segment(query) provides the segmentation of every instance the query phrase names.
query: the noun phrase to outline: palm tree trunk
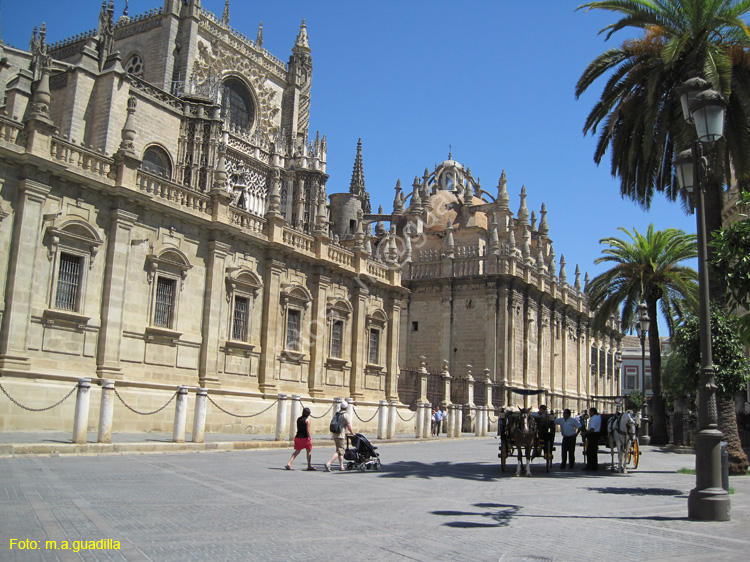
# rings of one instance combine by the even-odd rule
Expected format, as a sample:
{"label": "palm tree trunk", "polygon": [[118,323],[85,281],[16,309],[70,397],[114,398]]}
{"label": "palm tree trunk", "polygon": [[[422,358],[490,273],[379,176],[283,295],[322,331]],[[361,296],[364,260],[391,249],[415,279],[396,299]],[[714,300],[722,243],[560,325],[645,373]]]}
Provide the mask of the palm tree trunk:
{"label": "palm tree trunk", "polygon": [[669,438],[666,410],[666,399],[663,393],[661,370],[661,350],[658,326],[657,298],[653,300],[647,297],[647,310],[651,321],[648,333],[649,343],[649,358],[651,370],[652,386],[652,407],[653,423],[651,437],[651,443],[655,445],[667,445]]}
{"label": "palm tree trunk", "polygon": [[729,455],[729,475],[743,475],[747,473],[748,467],[748,460],[747,455],[743,451],[739,435],[734,400],[732,399],[727,399],[717,395],[717,405],[719,420],[719,427],[723,434],[723,440],[729,443],[727,447]]}

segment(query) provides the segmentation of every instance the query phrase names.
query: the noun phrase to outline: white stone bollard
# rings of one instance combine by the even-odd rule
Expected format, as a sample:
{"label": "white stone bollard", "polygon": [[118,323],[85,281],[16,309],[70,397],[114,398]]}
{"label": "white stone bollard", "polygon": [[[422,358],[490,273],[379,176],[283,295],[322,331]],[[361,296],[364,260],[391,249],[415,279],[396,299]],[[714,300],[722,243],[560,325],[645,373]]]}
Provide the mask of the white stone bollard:
{"label": "white stone bollard", "polygon": [[462,437],[463,413],[463,405],[456,405],[454,410],[455,414],[455,422],[454,437]]}
{"label": "white stone bollard", "polygon": [[278,394],[275,440],[281,441],[286,439],[288,428],[287,421],[288,423],[288,409],[287,394]]}
{"label": "white stone bollard", "polygon": [[77,392],[73,433],[73,443],[87,443],[87,432],[90,396],[91,378],[80,378],[78,381],[78,388]]}
{"label": "white stone bollard", "polygon": [[423,434],[423,404],[419,401],[416,406],[415,419],[415,437],[418,439],[422,438]]}
{"label": "white stone bollard", "polygon": [[423,425],[424,429],[423,436],[425,438],[430,438],[432,434],[432,406],[430,402],[424,403],[423,414]]}
{"label": "white stone bollard", "polygon": [[104,379],[101,382],[101,391],[100,410],[99,425],[97,439],[97,443],[111,443],[114,402],[114,393],[115,381]]}
{"label": "white stone bollard", "polygon": [[204,441],[208,389],[199,387],[196,391],[195,405],[192,436],[192,442],[197,443],[203,443]]}
{"label": "white stone bollard", "polygon": [[388,418],[387,435],[387,439],[393,439],[395,435],[396,431],[396,422],[397,410],[396,410],[398,402],[394,400],[390,402],[389,407]]}
{"label": "white stone bollard", "polygon": [[289,433],[289,441],[293,440],[296,434],[297,427],[296,426],[296,421],[302,414],[302,409],[301,399],[299,395],[292,395],[290,422]]}
{"label": "white stone bollard", "polygon": [[447,437],[454,437],[454,427],[455,409],[453,404],[451,404],[446,407],[444,422]]}
{"label": "white stone bollard", "polygon": [[488,436],[489,432],[489,407],[486,405],[482,407],[482,436]]}
{"label": "white stone bollard", "polygon": [[186,423],[188,386],[178,386],[177,391],[172,442],[177,443],[185,443]]}
{"label": "white stone bollard", "polygon": [[385,400],[380,400],[379,404],[378,421],[378,430],[377,439],[385,439],[387,432],[388,408],[388,402]]}

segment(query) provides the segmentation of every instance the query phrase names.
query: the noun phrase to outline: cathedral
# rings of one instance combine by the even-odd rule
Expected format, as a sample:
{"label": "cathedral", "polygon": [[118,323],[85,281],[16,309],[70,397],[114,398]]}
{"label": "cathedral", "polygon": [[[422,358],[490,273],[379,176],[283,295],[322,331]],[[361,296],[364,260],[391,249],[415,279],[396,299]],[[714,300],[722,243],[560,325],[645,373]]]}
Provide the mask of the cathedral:
{"label": "cathedral", "polygon": [[514,403],[512,393],[544,392],[553,405],[577,407],[618,393],[616,356],[620,337],[614,320],[608,334],[593,334],[578,270],[573,285],[568,284],[562,255],[558,269],[544,208],[538,226],[534,212],[530,219],[523,190],[518,214],[511,213],[503,175],[494,196],[483,190],[468,170],[450,158],[415,182],[408,195],[397,184],[392,213],[373,212],[364,181],[361,143],[357,150],[349,193],[326,193],[327,137],[309,129],[313,60],[305,21],[290,40],[291,54],[286,63],[264,49],[262,23],[254,41],[229,26],[229,1],[221,17],[206,11],[199,0],[164,0],[163,6],[140,15],[116,14],[112,0],[90,17],[96,28],[51,45],[44,26],[33,30],[28,50],[0,43],[0,317],[0,381],[5,394],[39,412],[32,415],[0,396],[0,430],[69,429],[73,400],[47,409],[84,376],[95,386],[113,382],[124,407],[116,408],[115,428],[143,431],[171,431],[171,412],[159,409],[179,387],[207,389],[211,400],[206,431],[271,433],[277,421],[273,402],[292,396],[322,414],[339,398],[349,398],[363,416],[358,430],[372,432],[372,416],[384,400],[399,407],[399,431],[413,431],[407,405],[398,400],[401,365],[442,366],[444,375],[459,379],[479,372],[496,390],[496,405]]}

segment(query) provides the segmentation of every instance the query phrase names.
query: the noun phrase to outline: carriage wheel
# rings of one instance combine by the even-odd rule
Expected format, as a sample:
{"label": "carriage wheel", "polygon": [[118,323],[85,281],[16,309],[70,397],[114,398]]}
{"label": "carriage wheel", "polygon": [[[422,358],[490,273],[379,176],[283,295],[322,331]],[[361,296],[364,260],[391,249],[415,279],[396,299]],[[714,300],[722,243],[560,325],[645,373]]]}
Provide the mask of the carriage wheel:
{"label": "carriage wheel", "polygon": [[506,460],[509,454],[507,441],[503,440],[501,443],[501,468],[503,472],[505,472],[506,464]]}
{"label": "carriage wheel", "polygon": [[632,461],[633,469],[638,468],[640,454],[639,450],[638,439],[636,438],[633,443],[627,454],[627,459],[626,464],[630,464]]}

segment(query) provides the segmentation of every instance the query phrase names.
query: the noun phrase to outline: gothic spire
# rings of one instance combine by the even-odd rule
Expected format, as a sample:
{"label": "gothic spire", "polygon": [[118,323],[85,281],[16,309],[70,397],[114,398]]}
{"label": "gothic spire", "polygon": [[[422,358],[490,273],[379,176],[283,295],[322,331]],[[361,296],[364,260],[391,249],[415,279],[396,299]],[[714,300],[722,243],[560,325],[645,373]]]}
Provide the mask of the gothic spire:
{"label": "gothic spire", "polygon": [[500,209],[509,209],[509,198],[506,187],[507,180],[506,177],[505,170],[503,170],[500,178],[498,184],[498,194],[497,201],[500,205]]}
{"label": "gothic spire", "polygon": [[579,265],[577,263],[575,271],[575,278],[574,287],[580,292],[582,287],[581,284],[581,274]]}
{"label": "gothic spire", "polygon": [[393,211],[394,214],[402,214],[404,210],[404,196],[402,192],[401,181],[399,177],[395,189],[396,193],[394,198]]}
{"label": "gothic spire", "polygon": [[259,24],[259,27],[257,35],[256,42],[255,42],[257,47],[262,47],[263,45],[263,24],[262,20]]}
{"label": "gothic spire", "polygon": [[307,31],[305,18],[304,20],[303,18],[300,30],[295,43],[295,47],[305,49],[309,51],[310,50]]}
{"label": "gothic spire", "polygon": [[520,193],[521,203],[517,216],[518,221],[520,225],[524,226],[529,224],[528,220],[529,218],[529,211],[526,202],[526,191],[525,186],[522,186],[521,195]]}
{"label": "gothic spire", "polygon": [[362,209],[365,214],[369,214],[371,210],[369,195],[366,190],[363,170],[362,153],[362,148],[361,137],[357,144],[357,149],[350,187],[350,193],[360,198],[362,205]]}
{"label": "gothic spire", "polygon": [[225,4],[222,16],[222,20],[221,20],[223,24],[228,26],[229,24],[229,0],[225,0]]}
{"label": "gothic spire", "polygon": [[549,233],[549,229],[547,219],[546,217],[547,213],[545,203],[542,203],[541,212],[541,218],[538,231],[540,236],[546,237]]}
{"label": "gothic spire", "polygon": [[566,264],[565,260],[564,255],[561,255],[560,264],[560,269],[559,278],[562,283],[565,283],[567,279],[567,275],[565,266]]}

